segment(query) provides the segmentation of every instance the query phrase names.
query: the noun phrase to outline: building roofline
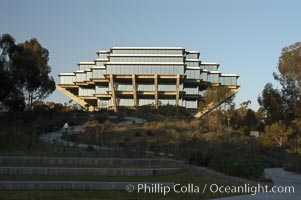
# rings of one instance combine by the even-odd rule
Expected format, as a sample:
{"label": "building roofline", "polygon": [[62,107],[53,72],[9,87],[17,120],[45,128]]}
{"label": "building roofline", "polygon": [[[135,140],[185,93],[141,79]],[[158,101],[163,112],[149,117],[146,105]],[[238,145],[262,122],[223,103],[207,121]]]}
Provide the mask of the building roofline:
{"label": "building roofline", "polygon": [[199,67],[186,67],[186,69],[201,70],[201,68]]}
{"label": "building roofline", "polygon": [[186,65],[182,62],[107,62],[109,63],[104,63],[104,65]]}
{"label": "building roofline", "polygon": [[95,53],[100,54],[106,54],[111,52],[107,50],[106,50],[100,50]]}
{"label": "building roofline", "polygon": [[78,67],[80,65],[95,65],[95,62],[81,62],[77,63]]}
{"label": "building roofline", "polygon": [[85,71],[83,70],[77,70],[73,73],[85,73]]}
{"label": "building roofline", "polygon": [[226,77],[239,77],[239,75],[235,74],[221,74],[221,76]]}
{"label": "building roofline", "polygon": [[108,55],[108,57],[183,57],[183,55],[181,54],[110,54],[112,55]]}
{"label": "building roofline", "polygon": [[114,50],[119,49],[123,50],[122,49],[126,50],[127,49],[131,49],[135,50],[136,49],[141,50],[145,49],[148,50],[152,49],[157,50],[155,49],[161,50],[159,49],[165,50],[163,49],[170,50],[184,50],[184,48],[182,47],[113,47],[110,49]]}
{"label": "building roofline", "polygon": [[208,71],[209,73],[214,74],[221,74],[221,72],[217,71]]}
{"label": "building roofline", "polygon": [[198,59],[185,59],[185,61],[192,62],[202,62]]}
{"label": "building roofline", "polygon": [[75,76],[75,73],[61,73],[57,76]]}
{"label": "building roofline", "polygon": [[90,70],[97,69],[106,69],[106,67],[102,66],[95,66],[89,69],[92,69]]}
{"label": "building roofline", "polygon": [[94,62],[99,61],[109,61],[109,59],[107,58],[96,58],[94,61]]}
{"label": "building roofline", "polygon": [[219,66],[220,64],[219,63],[211,62],[201,62],[201,65],[208,66]]}
{"label": "building roofline", "polygon": [[188,51],[190,50],[186,51],[186,53],[191,54],[200,54],[200,52],[198,51]]}

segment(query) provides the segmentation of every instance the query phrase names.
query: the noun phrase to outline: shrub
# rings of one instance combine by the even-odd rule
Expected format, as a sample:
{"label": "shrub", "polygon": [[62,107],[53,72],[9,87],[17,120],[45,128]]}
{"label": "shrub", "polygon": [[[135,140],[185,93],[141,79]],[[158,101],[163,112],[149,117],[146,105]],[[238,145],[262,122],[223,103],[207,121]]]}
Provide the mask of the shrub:
{"label": "shrub", "polygon": [[272,148],[273,146],[271,139],[266,135],[268,134],[261,134],[259,138],[259,141],[258,141],[261,148],[267,150]]}
{"label": "shrub", "polygon": [[212,156],[211,154],[210,156],[210,154],[199,151],[197,152],[193,152],[188,156],[188,160],[190,164],[201,166],[208,166],[208,164]]}
{"label": "shrub", "polygon": [[147,136],[153,136],[154,135],[152,131],[151,130],[147,130],[147,132],[146,130]]}
{"label": "shrub", "polygon": [[135,134],[136,137],[141,137],[142,136],[140,132],[138,131],[136,131]]}
{"label": "shrub", "polygon": [[[199,142],[190,147],[190,152],[190,154],[188,150],[188,163],[201,166],[205,166],[224,173],[233,176],[241,177],[245,178],[262,179],[264,171],[265,165],[265,157],[261,154],[259,149],[254,141],[249,141],[249,143],[243,144],[243,142],[239,143],[211,143],[205,141]],[[202,146],[198,151],[191,151],[191,150],[197,146]]]}
{"label": "shrub", "polygon": [[247,126],[243,126],[239,128],[238,131],[241,135],[249,136],[250,134],[250,128]]}
{"label": "shrub", "polygon": [[263,178],[264,166],[262,163],[255,161],[251,161],[243,159],[229,159],[226,157],[223,158],[221,157],[219,158],[215,158],[211,159],[208,165],[210,167],[218,171],[220,171],[232,176],[235,176],[247,178]]}
{"label": "shrub", "polygon": [[90,151],[94,151],[95,149],[92,145],[88,145],[87,150]]}
{"label": "shrub", "polygon": [[286,160],[284,164],[284,169],[289,171],[293,171],[296,172],[301,173],[301,155],[296,155],[298,156],[294,156]]}

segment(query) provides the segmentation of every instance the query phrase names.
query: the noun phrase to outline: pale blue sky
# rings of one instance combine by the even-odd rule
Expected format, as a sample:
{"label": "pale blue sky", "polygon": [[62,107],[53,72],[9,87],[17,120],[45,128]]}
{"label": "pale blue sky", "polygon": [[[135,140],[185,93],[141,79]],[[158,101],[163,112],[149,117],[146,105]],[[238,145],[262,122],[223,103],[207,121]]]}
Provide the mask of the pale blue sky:
{"label": "pale blue sky", "polygon": [[[301,31],[300,21],[301,17],[301,1],[285,0],[280,1],[256,0],[249,1],[237,0],[184,0],[180,1],[174,0],[56,0],[0,0],[0,34],[11,33],[17,42],[23,42],[33,37],[37,38],[43,46],[50,51],[50,64],[52,68],[52,75],[58,83],[57,73],[66,72],[71,72],[77,69],[76,63],[80,61],[91,61],[96,58],[96,51],[116,46],[178,46],[201,52],[201,60],[209,62],[217,62],[221,64],[220,71],[224,73],[236,73],[240,75],[238,82],[241,86],[241,91],[237,95],[235,101],[237,105],[245,100],[252,100],[251,108],[258,109],[257,98],[267,82],[274,82],[272,72],[276,70],[278,59],[282,48],[295,42],[300,41]],[[69,99],[56,90],[47,100],[63,102]]]}

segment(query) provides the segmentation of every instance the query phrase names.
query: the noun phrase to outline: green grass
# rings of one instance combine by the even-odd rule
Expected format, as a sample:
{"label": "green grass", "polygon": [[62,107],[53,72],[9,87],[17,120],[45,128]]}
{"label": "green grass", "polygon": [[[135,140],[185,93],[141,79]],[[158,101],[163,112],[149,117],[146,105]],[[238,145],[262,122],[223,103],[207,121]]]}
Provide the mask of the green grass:
{"label": "green grass", "polygon": [[110,151],[99,150],[95,151],[88,151],[87,149],[83,149],[74,147],[67,147],[57,144],[48,144],[40,142],[40,143],[36,144],[30,149],[13,149],[0,152],[0,156],[21,156],[42,157],[99,157],[103,158],[112,157],[126,157],[121,154]]}
{"label": "green grass", "polygon": [[168,162],[166,163],[158,164],[154,164],[146,165],[148,164],[142,165],[139,164],[135,165],[96,165],[90,164],[92,165],[78,164],[35,164],[7,163],[0,163],[0,167],[55,167],[60,168],[58,167],[65,168],[121,168],[119,167],[126,168],[180,168],[181,166],[180,164],[173,162]]}
{"label": "green grass", "polygon": [[100,176],[98,177],[56,176],[28,175],[15,176],[9,175],[1,175],[0,180],[45,180],[66,180],[93,181],[107,181],[142,182],[173,182],[179,184],[183,186],[189,183],[193,183],[195,185],[200,187],[200,194],[177,194],[173,192],[163,196],[163,194],[149,194],[137,193],[137,191],[130,193],[123,191],[108,191],[104,190],[100,191],[0,191],[0,200],[51,200],[53,199],[58,200],[96,200],[100,199],[113,200],[122,199],[120,200],[141,199],[177,199],[203,199],[219,197],[225,195],[219,194],[213,194],[209,192],[209,190],[202,194],[202,189],[205,184],[210,184],[215,183],[221,185],[228,185],[218,180],[208,179],[201,179],[192,175],[189,171],[184,171],[177,174],[155,177],[116,177]]}
{"label": "green grass", "polygon": [[59,200],[114,200],[119,200],[154,199],[176,199],[205,199],[226,196],[223,194],[213,194],[209,192],[209,190],[202,194],[202,189],[205,184],[210,184],[215,183],[221,185],[230,185],[226,183],[215,179],[203,179],[195,175],[187,169],[183,169],[180,173],[169,175],[153,177],[134,177],[120,176],[116,177],[110,176],[90,176],[92,177],[76,176],[32,175],[0,175],[0,180],[21,181],[29,180],[34,181],[74,181],[89,181],[112,182],[173,182],[177,184],[186,185],[190,183],[200,187],[200,194],[177,194],[173,192],[163,196],[163,194],[149,194],[137,193],[137,191],[130,193],[123,191],[109,191],[105,190],[97,191],[76,191],[72,190],[68,191],[67,190],[63,191],[0,191],[0,200],[53,200],[51,199]]}
{"label": "green grass", "polygon": [[190,193],[182,194],[170,193],[165,196],[162,194],[146,194],[134,192],[130,193],[123,191],[0,191],[0,199],[3,200],[142,200],[140,199],[147,200],[154,200],[152,199],[161,200],[184,200],[182,199],[191,200],[201,200],[210,198],[214,198],[221,197],[221,195],[211,194],[207,193],[203,194],[188,194]]}
{"label": "green grass", "polygon": [[120,158],[142,158],[145,156],[141,154],[137,155],[136,154],[121,150],[89,150],[86,148],[68,147],[58,144],[48,144],[40,142],[36,144],[35,143],[31,149],[13,149],[0,151],[0,156],[19,156],[42,157],[80,157],[87,158],[85,157],[96,158],[113,158],[111,157]]}
{"label": "green grass", "polygon": [[155,181],[162,182],[176,182],[187,183],[195,180],[193,176],[188,172],[186,171],[182,171],[182,172],[175,174],[168,175],[162,176],[154,176],[150,177],[138,176],[133,177],[131,176],[79,176],[57,175],[20,175],[4,174],[0,174],[0,180],[4,181],[24,181],[28,180],[35,181],[89,181],[112,182],[153,182],[151,181],[157,182]]}

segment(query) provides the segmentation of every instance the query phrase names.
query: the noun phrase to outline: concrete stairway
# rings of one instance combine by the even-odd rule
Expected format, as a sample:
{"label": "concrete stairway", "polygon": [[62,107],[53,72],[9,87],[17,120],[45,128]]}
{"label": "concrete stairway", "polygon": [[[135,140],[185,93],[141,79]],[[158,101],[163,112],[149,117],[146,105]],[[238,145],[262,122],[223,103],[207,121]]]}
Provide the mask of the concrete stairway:
{"label": "concrete stairway", "polygon": [[57,167],[0,167],[0,174],[24,175],[57,175],[80,176],[142,176],[146,177],[153,176],[160,176],[174,174],[182,171],[178,168],[71,168],[63,167],[65,168]]}
{"label": "concrete stairway", "polygon": [[105,182],[73,181],[0,181],[0,191],[3,190],[116,190],[125,191],[129,187],[133,187],[133,190],[137,190],[138,184],[142,184],[151,187],[155,185],[160,185],[160,187],[167,186],[171,188],[176,184],[172,182],[159,182],[161,183],[155,182]]}
{"label": "concrete stairway", "polygon": [[[163,176],[178,173],[182,170],[178,168],[155,167],[151,165],[154,165],[173,162],[179,162],[171,159],[149,159],[143,158],[139,159],[121,158],[86,158],[64,157],[30,157],[0,156],[0,174],[16,176],[28,175],[32,176],[36,175],[51,176],[70,176],[72,181],[64,180],[45,181],[43,180],[21,180],[0,180],[0,191],[3,190],[124,190],[128,190],[128,186],[135,191],[141,184],[152,187],[154,185],[173,187],[176,183],[172,182],[139,182],[135,181],[135,177],[146,177]],[[110,176],[121,177],[129,176],[134,181],[128,182],[124,181],[120,182],[116,182],[110,181],[108,182],[100,180]],[[100,181],[82,181],[72,180],[80,176],[87,177],[99,177]],[[32,167],[32,165],[43,165],[40,167]],[[92,167],[80,167],[83,165],[89,165]],[[13,165],[21,165],[26,165],[24,166],[17,167]],[[139,168],[139,165],[143,165],[144,166]],[[65,167],[60,167],[61,164]]]}

